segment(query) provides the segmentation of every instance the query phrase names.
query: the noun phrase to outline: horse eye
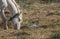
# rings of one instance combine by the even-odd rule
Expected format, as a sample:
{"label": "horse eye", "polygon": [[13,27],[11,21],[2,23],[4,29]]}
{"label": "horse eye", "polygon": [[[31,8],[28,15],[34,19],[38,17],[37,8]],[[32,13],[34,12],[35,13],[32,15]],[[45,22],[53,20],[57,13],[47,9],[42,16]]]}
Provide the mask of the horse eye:
{"label": "horse eye", "polygon": [[20,21],[20,18],[18,18],[18,21]]}

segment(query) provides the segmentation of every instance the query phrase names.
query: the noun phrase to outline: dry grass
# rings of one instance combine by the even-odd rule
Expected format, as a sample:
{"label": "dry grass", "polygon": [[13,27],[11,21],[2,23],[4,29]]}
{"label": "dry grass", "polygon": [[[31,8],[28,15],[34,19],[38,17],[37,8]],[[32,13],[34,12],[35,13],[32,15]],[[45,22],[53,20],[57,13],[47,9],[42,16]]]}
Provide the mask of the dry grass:
{"label": "dry grass", "polygon": [[[21,7],[21,11],[23,13],[23,22],[22,22],[21,30],[14,30],[14,29],[12,29],[13,27],[10,25],[10,23],[7,24],[9,25],[9,30],[3,30],[3,28],[0,28],[0,39],[54,39],[54,36],[55,34],[54,33],[59,32],[60,31],[60,3],[52,2],[52,3],[50,3],[48,2],[48,3],[45,3],[45,2],[44,3],[40,3],[40,1],[39,0],[35,1],[33,0],[31,1],[31,0],[21,0],[16,2],[21,2],[19,3]],[[32,24],[37,24],[37,26],[40,26],[36,28],[29,28],[29,27],[26,27],[32,25]],[[2,21],[0,21],[0,25],[2,26],[3,24],[1,24]],[[56,39],[59,39],[59,38],[56,38]],[[54,35],[51,34],[54,34]],[[57,37],[55,36],[55,37]],[[59,37],[59,36],[58,37]]]}

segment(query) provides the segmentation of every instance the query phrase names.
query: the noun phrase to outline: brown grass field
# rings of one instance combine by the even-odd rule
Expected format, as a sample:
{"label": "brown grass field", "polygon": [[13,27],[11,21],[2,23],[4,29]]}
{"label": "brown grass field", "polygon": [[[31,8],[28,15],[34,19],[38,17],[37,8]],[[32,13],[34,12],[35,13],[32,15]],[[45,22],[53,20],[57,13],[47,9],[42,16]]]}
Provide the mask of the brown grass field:
{"label": "brown grass field", "polygon": [[[2,29],[4,28],[4,25],[2,24],[2,20],[0,17],[0,39],[60,39],[60,1],[58,0],[53,1],[55,0],[51,1],[53,0],[50,1],[44,0],[46,1],[42,0],[17,0],[17,1],[19,4],[21,9],[21,13],[23,13],[23,20],[22,25],[20,30],[14,30],[12,24],[13,23],[8,22],[9,29],[7,30]],[[39,26],[37,27],[29,27],[33,25],[32,24],[36,24],[36,26]],[[9,16],[10,16],[10,14],[6,15]]]}

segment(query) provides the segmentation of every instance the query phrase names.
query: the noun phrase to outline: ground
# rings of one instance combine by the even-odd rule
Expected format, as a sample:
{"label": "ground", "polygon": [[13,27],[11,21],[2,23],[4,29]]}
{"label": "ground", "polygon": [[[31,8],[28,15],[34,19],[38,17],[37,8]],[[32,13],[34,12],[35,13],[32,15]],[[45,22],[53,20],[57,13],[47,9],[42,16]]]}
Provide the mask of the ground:
{"label": "ground", "polygon": [[[23,20],[22,25],[20,30],[15,30],[11,27],[13,26],[8,23],[9,27],[9,29],[8,30],[4,30],[1,26],[0,31],[0,39],[60,39],[60,2],[56,1],[58,2],[51,2],[47,1],[49,2],[43,1],[42,2],[38,0],[33,1],[35,0],[30,1],[32,0],[21,0],[16,2],[19,2],[19,4],[21,8],[21,13],[23,13]],[[39,26],[37,27],[29,27],[33,25],[32,24],[36,24],[36,26]],[[2,20],[1,22],[0,20],[0,25],[3,26],[3,24],[1,24]],[[8,16],[9,16],[9,15],[8,14]]]}

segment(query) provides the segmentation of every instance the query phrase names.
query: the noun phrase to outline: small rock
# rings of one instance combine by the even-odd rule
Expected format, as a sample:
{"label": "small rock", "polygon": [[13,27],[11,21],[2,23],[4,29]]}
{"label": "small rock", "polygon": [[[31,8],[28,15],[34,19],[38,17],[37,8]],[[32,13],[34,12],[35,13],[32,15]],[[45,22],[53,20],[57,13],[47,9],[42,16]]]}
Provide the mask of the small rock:
{"label": "small rock", "polygon": [[33,24],[27,27],[31,28],[35,28],[40,27],[36,24]]}

